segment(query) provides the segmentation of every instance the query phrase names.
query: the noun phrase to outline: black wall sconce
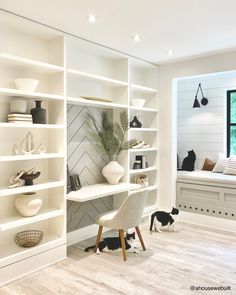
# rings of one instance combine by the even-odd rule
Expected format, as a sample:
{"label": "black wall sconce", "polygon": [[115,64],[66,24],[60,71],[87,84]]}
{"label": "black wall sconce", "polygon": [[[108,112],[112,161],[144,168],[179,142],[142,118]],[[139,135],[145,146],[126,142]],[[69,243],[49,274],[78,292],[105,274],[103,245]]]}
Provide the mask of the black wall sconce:
{"label": "black wall sconce", "polygon": [[200,88],[200,90],[202,95],[201,104],[204,106],[208,104],[208,99],[205,97],[204,96],[203,91],[201,85],[201,83],[199,83],[195,97],[193,105],[193,108],[197,108],[201,107],[197,97],[198,97],[198,94]]}

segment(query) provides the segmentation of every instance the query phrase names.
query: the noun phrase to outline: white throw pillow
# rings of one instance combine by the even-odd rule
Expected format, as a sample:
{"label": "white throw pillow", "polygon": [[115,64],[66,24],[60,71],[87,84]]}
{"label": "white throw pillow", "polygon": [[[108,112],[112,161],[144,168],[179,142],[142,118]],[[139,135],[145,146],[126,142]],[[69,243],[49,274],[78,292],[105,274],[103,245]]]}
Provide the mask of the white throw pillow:
{"label": "white throw pillow", "polygon": [[228,161],[228,158],[225,157],[224,154],[220,153],[218,154],[218,158],[216,163],[212,171],[213,172],[217,173],[221,173],[223,172]]}
{"label": "white throw pillow", "polygon": [[233,156],[230,156],[228,161],[223,172],[223,174],[236,175],[236,157],[235,155],[231,155]]}

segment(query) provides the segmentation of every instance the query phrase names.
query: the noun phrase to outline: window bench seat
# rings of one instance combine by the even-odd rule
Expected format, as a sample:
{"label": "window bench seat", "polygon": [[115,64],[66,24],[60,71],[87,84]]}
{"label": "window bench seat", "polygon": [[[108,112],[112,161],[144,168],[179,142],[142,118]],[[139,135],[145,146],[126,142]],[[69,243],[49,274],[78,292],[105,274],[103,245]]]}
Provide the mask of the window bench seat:
{"label": "window bench seat", "polygon": [[196,213],[229,219],[236,220],[236,176],[230,175],[225,175],[221,173],[214,173],[207,171],[197,170],[192,172],[184,171],[177,171],[177,196],[176,200],[177,206],[180,210]]}

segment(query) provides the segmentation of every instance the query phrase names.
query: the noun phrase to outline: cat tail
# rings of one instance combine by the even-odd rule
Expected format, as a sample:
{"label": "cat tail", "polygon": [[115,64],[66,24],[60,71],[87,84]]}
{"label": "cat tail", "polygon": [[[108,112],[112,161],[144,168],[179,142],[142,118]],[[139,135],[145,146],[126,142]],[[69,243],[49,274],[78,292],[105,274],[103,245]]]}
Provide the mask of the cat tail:
{"label": "cat tail", "polygon": [[95,249],[95,245],[88,247],[84,249],[85,252],[89,252],[89,250],[94,249]]}
{"label": "cat tail", "polygon": [[151,232],[153,228],[153,226],[155,216],[154,212],[151,216],[150,229]]}

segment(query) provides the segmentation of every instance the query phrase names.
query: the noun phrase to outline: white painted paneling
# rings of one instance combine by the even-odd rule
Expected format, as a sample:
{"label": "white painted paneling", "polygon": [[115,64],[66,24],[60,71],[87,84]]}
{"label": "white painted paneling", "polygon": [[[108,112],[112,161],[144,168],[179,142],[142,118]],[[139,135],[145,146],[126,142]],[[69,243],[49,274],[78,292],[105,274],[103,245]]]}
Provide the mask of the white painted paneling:
{"label": "white painted paneling", "polygon": [[[223,74],[186,79],[182,80],[178,82],[177,113],[177,138],[178,154],[180,158],[180,164],[187,155],[187,151],[192,149],[195,151],[197,158],[195,166],[196,169],[201,169],[206,157],[216,161],[219,152],[223,152],[226,150],[225,141],[226,101],[226,90],[229,89],[236,88],[236,74],[228,73],[230,74]],[[199,83],[201,83],[204,94],[209,100],[208,105],[193,109],[192,107],[197,88]],[[198,99],[201,100],[201,94],[199,91]]]}

